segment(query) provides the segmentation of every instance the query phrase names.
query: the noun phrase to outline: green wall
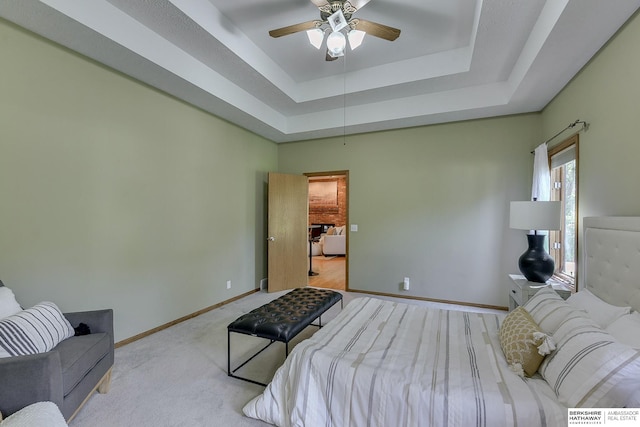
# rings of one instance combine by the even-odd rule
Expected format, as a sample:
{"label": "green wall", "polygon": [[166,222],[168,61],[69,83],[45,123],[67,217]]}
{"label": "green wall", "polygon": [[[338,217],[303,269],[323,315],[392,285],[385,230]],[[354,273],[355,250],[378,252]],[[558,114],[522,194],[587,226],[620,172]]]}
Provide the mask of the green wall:
{"label": "green wall", "polygon": [[[580,133],[579,160],[579,217],[592,216],[640,216],[640,199],[639,195],[640,169],[637,164],[640,157],[640,147],[638,122],[640,118],[638,105],[640,101],[640,56],[637,49],[640,44],[640,16],[637,12],[618,33],[542,112],[542,127],[544,136],[548,138],[578,118],[590,123],[589,131]],[[560,142],[563,138],[557,138],[551,145]],[[567,131],[563,136],[570,136],[571,132]],[[583,253],[579,244],[579,257]]]}
{"label": "green wall", "polygon": [[[25,31],[0,19],[0,74],[0,276],[25,306],[52,299],[65,311],[112,307],[116,314],[116,341],[126,338],[254,289],[265,274],[266,171],[293,173],[350,170],[350,223],[360,227],[350,234],[350,288],[403,295],[507,306],[507,274],[517,271],[517,258],[525,250],[524,232],[508,229],[509,201],[529,198],[532,162],[529,150],[577,118],[590,122],[591,128],[580,135],[580,215],[640,215],[640,199],[636,196],[640,170],[636,165],[640,152],[635,126],[640,67],[640,21],[637,14],[542,113],[471,121],[313,141],[277,145]],[[399,290],[404,276],[411,277],[411,291]],[[226,290],[226,280],[232,280],[232,289]]]}
{"label": "green wall", "polygon": [[[265,239],[266,172],[277,169],[277,145],[14,26],[0,19],[0,201],[0,278],[12,289],[25,307],[46,299],[56,302],[65,312],[110,307],[115,311],[116,340],[121,340],[256,288],[266,274]],[[232,280],[232,289],[226,290],[226,280]]]}
{"label": "green wall", "polygon": [[[279,145],[279,171],[288,173],[349,170],[349,222],[358,225],[358,231],[349,233],[349,288],[354,289],[464,302],[507,306],[508,273],[517,272],[517,259],[526,248],[525,233],[508,228],[509,201],[529,199],[533,159],[529,151],[541,141],[539,113],[382,132],[324,140]],[[411,279],[411,291],[400,291],[400,284],[405,276]]]}

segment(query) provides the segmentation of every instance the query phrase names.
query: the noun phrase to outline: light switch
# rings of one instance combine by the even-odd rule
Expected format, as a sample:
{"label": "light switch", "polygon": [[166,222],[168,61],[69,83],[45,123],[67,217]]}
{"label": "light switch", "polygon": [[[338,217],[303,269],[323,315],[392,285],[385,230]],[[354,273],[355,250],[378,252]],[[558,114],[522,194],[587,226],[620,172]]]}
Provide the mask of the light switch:
{"label": "light switch", "polygon": [[358,225],[356,224],[351,224],[350,229],[353,232],[357,232],[358,230]]}

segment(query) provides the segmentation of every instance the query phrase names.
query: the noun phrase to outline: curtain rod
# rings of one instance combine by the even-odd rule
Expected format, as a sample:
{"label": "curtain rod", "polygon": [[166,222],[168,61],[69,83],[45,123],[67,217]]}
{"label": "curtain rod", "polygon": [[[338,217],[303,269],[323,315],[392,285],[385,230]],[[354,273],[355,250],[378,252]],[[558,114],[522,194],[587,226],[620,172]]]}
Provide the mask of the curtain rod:
{"label": "curtain rod", "polygon": [[[589,125],[586,121],[582,121],[578,119],[577,119],[559,132],[550,138],[543,142],[545,144],[551,141],[557,137],[568,129],[575,127],[578,124],[582,124],[582,129],[581,129],[577,131],[583,130],[588,131]],[[535,150],[530,152],[533,154]]]}

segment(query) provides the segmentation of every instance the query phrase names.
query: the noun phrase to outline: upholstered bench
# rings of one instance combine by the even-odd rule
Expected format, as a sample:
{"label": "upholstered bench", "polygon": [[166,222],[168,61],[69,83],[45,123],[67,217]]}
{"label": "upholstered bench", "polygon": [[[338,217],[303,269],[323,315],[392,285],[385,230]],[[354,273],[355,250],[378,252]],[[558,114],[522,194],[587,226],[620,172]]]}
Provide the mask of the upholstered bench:
{"label": "upholstered bench", "polygon": [[[340,300],[342,308],[342,294],[330,290],[305,287],[296,289],[240,317],[228,325],[228,376],[265,386],[266,384],[233,374],[276,341],[285,343],[285,357],[288,356],[289,348],[288,343],[304,329],[309,325],[322,327],[321,315]],[[231,332],[259,337],[270,340],[268,344],[235,369],[231,369]],[[312,323],[315,319],[319,319],[317,326]]]}

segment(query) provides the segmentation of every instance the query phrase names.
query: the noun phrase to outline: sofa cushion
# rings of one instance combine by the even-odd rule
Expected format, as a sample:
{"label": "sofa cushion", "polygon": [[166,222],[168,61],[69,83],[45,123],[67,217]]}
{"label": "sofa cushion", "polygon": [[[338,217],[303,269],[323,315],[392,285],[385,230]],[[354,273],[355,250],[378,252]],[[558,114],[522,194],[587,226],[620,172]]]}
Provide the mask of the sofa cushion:
{"label": "sofa cushion", "polygon": [[63,387],[63,395],[66,397],[87,374],[110,351],[110,336],[106,333],[94,333],[89,335],[75,336],[60,343],[56,348],[59,353],[62,367]]}
{"label": "sofa cushion", "polygon": [[0,357],[5,357],[43,353],[51,350],[62,341],[73,336],[75,332],[73,328],[54,303],[50,302],[42,302],[29,309],[23,310],[13,315],[0,320]]}
{"label": "sofa cushion", "polygon": [[332,255],[346,255],[346,235],[325,235],[322,244],[322,248],[323,254],[327,256]]}

